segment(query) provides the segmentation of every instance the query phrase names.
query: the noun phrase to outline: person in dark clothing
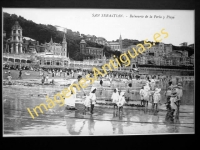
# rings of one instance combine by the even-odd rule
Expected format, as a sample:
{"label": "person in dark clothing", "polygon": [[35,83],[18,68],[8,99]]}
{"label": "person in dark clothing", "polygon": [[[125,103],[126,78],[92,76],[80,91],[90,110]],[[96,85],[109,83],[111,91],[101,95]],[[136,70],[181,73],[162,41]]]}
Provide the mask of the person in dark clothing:
{"label": "person in dark clothing", "polygon": [[95,91],[96,93],[96,88],[94,87],[92,87],[91,91],[89,95],[89,96],[91,103],[91,108],[90,113],[93,114],[94,105],[96,104],[96,96]]}
{"label": "person in dark clothing", "polygon": [[19,77],[21,80],[22,76],[22,69],[20,69],[19,73]]}
{"label": "person in dark clothing", "polygon": [[103,84],[103,81],[101,77],[100,82],[101,88]]}

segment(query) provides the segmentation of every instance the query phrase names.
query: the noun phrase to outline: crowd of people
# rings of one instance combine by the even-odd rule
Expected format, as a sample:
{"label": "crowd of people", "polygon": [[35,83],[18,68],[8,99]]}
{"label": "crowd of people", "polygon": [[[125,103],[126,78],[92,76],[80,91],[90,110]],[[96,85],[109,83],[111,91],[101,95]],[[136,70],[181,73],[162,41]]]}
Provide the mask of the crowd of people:
{"label": "crowd of people", "polygon": [[[142,86],[139,92],[140,95],[141,105],[145,107],[147,106],[148,108],[148,103],[151,102],[152,104],[152,108],[156,110],[158,113],[158,107],[161,100],[161,93],[160,95],[161,88],[160,84],[156,84],[156,81],[160,82],[159,83],[163,82],[169,85],[165,88],[167,89],[165,93],[166,99],[167,110],[175,113],[179,111],[180,104],[183,93],[181,81],[182,81],[181,78],[175,81],[178,85],[173,85],[172,83],[173,79],[171,75],[170,76],[158,75],[140,75],[137,73],[131,73],[124,72],[110,71],[104,76],[99,78],[100,82],[100,87],[103,87],[103,78],[104,80],[108,79],[112,85],[112,80],[116,80],[121,81],[126,80],[128,84],[126,91],[127,92],[119,91],[116,87],[111,97],[113,105],[114,105],[114,109],[117,108],[118,110],[123,112],[123,107],[126,102],[127,104],[130,99],[130,93],[132,85],[130,81],[133,79],[140,80],[142,80],[146,82],[144,86]],[[75,78],[75,74],[79,77],[78,79],[79,81],[82,76],[89,74],[90,74],[92,78],[92,71],[90,70],[74,69],[47,69],[45,70],[40,68],[35,70],[35,71],[39,71],[39,76],[43,77],[42,78],[41,81],[44,86],[45,82],[47,84],[54,84],[54,77],[58,76],[59,77],[66,79],[71,79]],[[90,94],[87,96],[84,92],[85,98],[85,103],[84,101],[85,109],[85,110],[89,110],[90,107],[90,112],[92,115],[96,99],[95,93],[97,89],[98,88],[92,87]],[[12,76],[11,75],[10,70],[8,70],[8,74],[7,78],[9,83],[11,83]],[[25,68],[21,69],[23,68],[19,69],[19,79],[22,79],[22,70]],[[49,80],[49,74],[51,74],[52,80]],[[71,97],[71,99],[76,99],[75,98],[75,97]],[[74,100],[74,104],[73,105],[75,104],[75,100]],[[34,68],[30,68],[31,70]],[[71,100],[66,100],[69,101]]]}
{"label": "crowd of people", "polygon": [[[148,103],[151,102],[152,104],[152,108],[154,112],[158,112],[159,108],[158,107],[161,102],[161,93],[160,95],[161,88],[160,84],[156,84],[155,76],[152,76],[152,78],[147,77],[147,79],[145,85],[141,88],[139,93],[140,95],[141,105],[145,106],[143,107],[148,107]],[[180,81],[177,85],[173,84],[170,78],[165,78],[169,80],[168,85],[168,87],[164,94],[166,98],[165,102],[167,110],[169,115],[167,115],[166,119],[173,119],[174,115],[178,113],[179,112],[180,104],[183,95],[183,91],[181,82]],[[130,82],[128,85],[129,88],[126,89],[126,92],[118,90],[118,88],[115,88],[111,96],[111,98],[114,109],[117,109],[120,114],[120,111],[123,115],[123,106],[127,103],[129,102],[129,96],[125,93],[129,93],[130,87],[131,89],[132,85]],[[96,103],[96,94],[97,89],[96,87],[92,87],[90,91],[89,95],[86,95],[83,89],[82,90],[84,93],[84,99],[85,97],[84,103],[85,111],[89,111],[90,114],[93,114],[94,107]],[[76,96],[75,96],[68,99],[66,99],[66,105],[67,105],[69,109],[76,109],[75,106],[75,102]],[[100,88],[102,85],[102,76],[100,79]],[[78,77],[78,81],[80,80],[82,76],[80,74]],[[75,87],[73,91],[76,91]],[[72,94],[76,94],[76,92]],[[161,80],[157,81],[160,82],[160,81]]]}

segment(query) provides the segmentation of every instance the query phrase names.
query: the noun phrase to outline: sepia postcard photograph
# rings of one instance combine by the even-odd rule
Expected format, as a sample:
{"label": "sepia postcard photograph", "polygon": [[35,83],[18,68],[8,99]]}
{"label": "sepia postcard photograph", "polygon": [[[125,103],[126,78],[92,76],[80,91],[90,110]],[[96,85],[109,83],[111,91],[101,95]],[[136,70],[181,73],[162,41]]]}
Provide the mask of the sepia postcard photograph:
{"label": "sepia postcard photograph", "polygon": [[194,111],[195,105],[195,59],[195,36],[194,32],[195,20],[195,10],[122,9],[44,8],[2,8],[2,99],[3,137],[39,136],[107,136],[126,135],[195,134],[195,115]]}

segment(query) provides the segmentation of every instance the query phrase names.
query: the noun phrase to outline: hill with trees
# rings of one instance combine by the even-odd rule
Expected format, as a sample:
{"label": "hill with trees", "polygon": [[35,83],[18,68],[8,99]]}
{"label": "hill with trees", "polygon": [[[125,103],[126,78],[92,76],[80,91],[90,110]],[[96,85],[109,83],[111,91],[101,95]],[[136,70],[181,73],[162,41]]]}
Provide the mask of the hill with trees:
{"label": "hill with trees", "polygon": [[[63,32],[57,30],[55,26],[51,25],[37,24],[30,20],[28,20],[20,16],[13,14],[5,13],[4,11],[3,16],[3,29],[6,33],[6,39],[10,38],[11,34],[11,29],[15,22],[16,21],[18,21],[23,30],[23,36],[25,37],[29,37],[36,40],[37,42],[38,40],[41,45],[41,43],[50,42],[51,36],[54,42],[58,43],[62,43],[63,37]],[[73,32],[71,29],[67,29],[66,39],[67,43],[67,46],[70,58],[71,58],[75,60],[83,60],[83,56],[86,56],[92,58],[92,55],[86,54],[81,54],[80,51],[80,44],[79,44],[81,40],[80,34],[77,30],[77,32]],[[87,41],[87,47],[92,47],[103,48],[106,57],[112,56],[110,55],[115,53],[118,57],[118,52],[113,51],[109,49],[109,47],[98,44],[93,42]]]}

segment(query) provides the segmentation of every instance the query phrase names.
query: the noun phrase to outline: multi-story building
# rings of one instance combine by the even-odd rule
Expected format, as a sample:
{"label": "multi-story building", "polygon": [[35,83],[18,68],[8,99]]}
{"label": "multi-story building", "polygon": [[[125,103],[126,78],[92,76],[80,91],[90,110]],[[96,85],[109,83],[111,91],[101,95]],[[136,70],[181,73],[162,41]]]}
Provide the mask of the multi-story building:
{"label": "multi-story building", "polygon": [[110,50],[117,51],[122,51],[122,39],[121,34],[118,42],[110,42],[112,41],[108,42],[107,46],[108,46],[112,49]]}
{"label": "multi-story building", "polygon": [[62,44],[56,43],[53,42],[52,37],[49,43],[45,43],[46,45],[46,50],[45,48],[46,52],[51,53],[54,55],[63,56],[67,57],[67,44],[65,34],[64,35],[63,39]]}
{"label": "multi-story building", "polygon": [[26,63],[30,63],[32,58],[34,57],[38,59],[37,62],[39,62],[39,65],[43,66],[44,65],[62,65],[62,66],[66,65],[69,61],[69,57],[67,57],[67,44],[65,36],[65,33],[63,39],[62,44],[54,43],[53,42],[52,37],[50,42],[48,43],[43,44],[39,45],[39,42],[31,38],[22,36],[22,28],[17,21],[16,21],[14,25],[12,26],[11,37],[6,41],[3,60],[12,64],[17,65],[15,64],[22,65],[20,64],[26,65],[30,65]]}
{"label": "multi-story building", "polygon": [[194,55],[193,53],[190,57],[190,64],[193,64],[194,66]]}
{"label": "multi-story building", "polygon": [[[87,54],[92,55],[94,59],[102,59],[103,57],[103,48],[90,47],[86,47],[86,43],[85,40],[82,39],[80,43],[80,53],[85,54]],[[83,59],[87,59],[89,58],[85,58]]]}
{"label": "multi-story building", "polygon": [[10,48],[8,45],[8,50],[10,53],[14,53],[19,54],[17,53],[22,53],[22,45],[23,41],[22,36],[22,28],[19,24],[17,20],[14,25],[13,25],[11,29],[12,29],[11,32],[11,38],[9,40],[10,44]]}
{"label": "multi-story building", "polygon": [[[190,63],[191,62],[191,58],[189,61],[188,53],[189,52],[185,50],[183,51],[173,50],[172,52],[172,45],[170,44],[159,43],[159,44],[154,45],[153,44],[151,48],[147,48],[145,44],[144,46],[146,50],[143,53],[138,55],[135,59],[137,58],[138,65],[139,64],[147,64],[164,65],[173,65],[177,66],[182,65],[186,65]],[[131,53],[133,53],[132,50],[133,47],[137,52],[139,48],[137,45],[132,45],[125,49],[125,52],[129,50],[131,50]]]}

